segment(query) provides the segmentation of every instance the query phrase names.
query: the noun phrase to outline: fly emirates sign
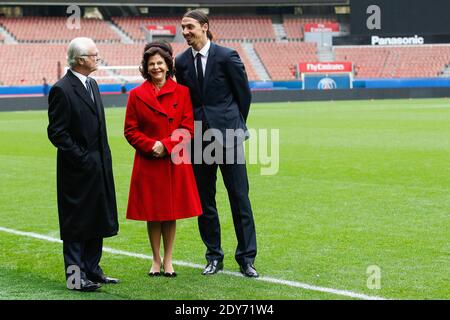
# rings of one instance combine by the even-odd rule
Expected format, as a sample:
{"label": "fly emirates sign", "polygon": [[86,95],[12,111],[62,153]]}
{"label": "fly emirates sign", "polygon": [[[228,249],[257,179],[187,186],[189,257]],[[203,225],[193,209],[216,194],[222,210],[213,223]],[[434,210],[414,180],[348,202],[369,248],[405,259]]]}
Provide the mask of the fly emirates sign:
{"label": "fly emirates sign", "polygon": [[351,62],[328,62],[324,63],[299,63],[299,69],[301,73],[331,73],[352,72],[352,69],[353,70]]}

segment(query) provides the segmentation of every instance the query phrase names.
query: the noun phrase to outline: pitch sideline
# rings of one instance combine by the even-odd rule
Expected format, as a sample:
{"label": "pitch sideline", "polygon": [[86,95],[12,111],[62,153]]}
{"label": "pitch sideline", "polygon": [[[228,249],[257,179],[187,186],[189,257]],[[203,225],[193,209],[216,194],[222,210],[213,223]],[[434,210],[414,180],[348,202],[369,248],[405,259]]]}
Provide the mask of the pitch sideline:
{"label": "pitch sideline", "polygon": [[[362,294],[350,291],[330,288],[317,286],[304,283],[262,276],[253,280],[299,288],[307,290],[321,292],[365,300],[387,300],[386,298]],[[61,239],[54,238],[31,232],[25,232],[3,227],[0,226],[0,231],[15,235],[27,237],[57,243],[62,243]],[[107,247],[103,247],[103,251],[113,254],[127,256],[142,259],[150,260],[153,258],[148,255],[119,250]],[[172,264],[180,266],[198,269],[203,269],[203,265],[196,264],[188,262],[174,260]],[[221,273],[233,276],[243,277],[243,275],[237,272],[233,272],[224,270]]]}

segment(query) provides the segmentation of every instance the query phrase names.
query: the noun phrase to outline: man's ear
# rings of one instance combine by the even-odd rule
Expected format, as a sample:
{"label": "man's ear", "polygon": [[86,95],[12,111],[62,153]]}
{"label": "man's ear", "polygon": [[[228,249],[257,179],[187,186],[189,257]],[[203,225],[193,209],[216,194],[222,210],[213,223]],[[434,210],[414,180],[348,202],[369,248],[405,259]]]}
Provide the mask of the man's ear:
{"label": "man's ear", "polygon": [[207,32],[209,29],[209,25],[210,24],[207,23],[203,24],[202,28],[204,32]]}

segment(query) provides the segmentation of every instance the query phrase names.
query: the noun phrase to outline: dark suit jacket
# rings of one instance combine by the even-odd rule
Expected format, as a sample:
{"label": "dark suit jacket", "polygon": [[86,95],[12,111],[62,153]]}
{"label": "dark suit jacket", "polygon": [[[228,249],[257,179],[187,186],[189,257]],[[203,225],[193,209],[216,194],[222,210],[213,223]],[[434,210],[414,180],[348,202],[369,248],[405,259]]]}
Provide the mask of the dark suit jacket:
{"label": "dark suit jacket", "polygon": [[247,132],[246,122],[249,111],[251,100],[251,94],[244,65],[236,51],[232,49],[220,46],[211,42],[205,73],[203,89],[199,87],[194,64],[194,59],[191,47],[176,57],[175,64],[177,81],[181,84],[187,86],[190,90],[194,111],[194,119],[198,121],[202,121],[202,108],[209,126],[209,127],[220,130],[225,138],[225,129],[242,129]]}
{"label": "dark suit jacket", "polygon": [[93,79],[91,83],[96,103],[93,102],[81,81],[69,70],[63,78],[53,85],[49,94],[49,107],[48,111],[49,123],[47,131],[49,139],[57,149],[57,189],[58,207],[61,239],[71,241],[81,241],[112,236],[118,233],[117,211],[113,176],[111,154],[107,139],[104,111],[97,83]]}

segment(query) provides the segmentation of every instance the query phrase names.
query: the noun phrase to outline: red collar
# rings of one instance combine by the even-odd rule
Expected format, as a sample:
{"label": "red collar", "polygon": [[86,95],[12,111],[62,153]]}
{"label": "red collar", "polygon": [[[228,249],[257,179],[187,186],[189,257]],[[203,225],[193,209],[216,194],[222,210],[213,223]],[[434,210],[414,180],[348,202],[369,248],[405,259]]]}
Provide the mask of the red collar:
{"label": "red collar", "polygon": [[169,77],[166,82],[160,90],[157,93],[154,86],[151,81],[147,80],[138,87],[136,89],[136,94],[145,104],[154,109],[164,114],[168,114],[165,110],[160,104],[158,100],[160,96],[174,92],[177,86],[176,82]]}

